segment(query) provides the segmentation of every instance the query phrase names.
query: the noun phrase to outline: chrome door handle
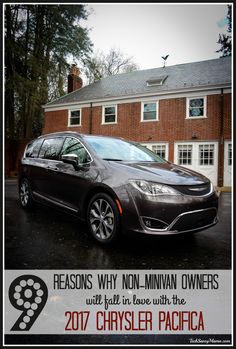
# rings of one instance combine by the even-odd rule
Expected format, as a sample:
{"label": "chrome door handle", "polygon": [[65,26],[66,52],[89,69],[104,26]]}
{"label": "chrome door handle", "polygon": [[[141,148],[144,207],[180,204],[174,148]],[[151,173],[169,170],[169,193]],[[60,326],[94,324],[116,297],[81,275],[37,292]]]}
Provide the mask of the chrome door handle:
{"label": "chrome door handle", "polygon": [[47,169],[48,170],[50,170],[59,171],[59,168],[55,167],[48,166]]}

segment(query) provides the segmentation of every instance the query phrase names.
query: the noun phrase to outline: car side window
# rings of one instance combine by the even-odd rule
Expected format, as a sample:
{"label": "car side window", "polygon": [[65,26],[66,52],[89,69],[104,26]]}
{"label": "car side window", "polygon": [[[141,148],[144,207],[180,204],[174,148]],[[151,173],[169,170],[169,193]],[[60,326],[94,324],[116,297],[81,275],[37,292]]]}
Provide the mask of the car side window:
{"label": "car side window", "polygon": [[38,139],[30,143],[27,147],[25,155],[28,158],[37,158],[38,156],[39,150],[42,144],[43,140],[44,139]]}
{"label": "car side window", "polygon": [[53,138],[45,139],[40,150],[39,157],[44,159],[57,160],[59,159],[60,150],[61,150],[63,142],[64,139],[61,137],[56,137],[58,138]]}
{"label": "car side window", "polygon": [[78,156],[78,159],[79,163],[86,163],[91,161],[91,158],[87,151],[77,138],[70,137],[66,137],[65,142],[64,142],[61,154],[61,156],[63,155],[70,154],[74,154]]}

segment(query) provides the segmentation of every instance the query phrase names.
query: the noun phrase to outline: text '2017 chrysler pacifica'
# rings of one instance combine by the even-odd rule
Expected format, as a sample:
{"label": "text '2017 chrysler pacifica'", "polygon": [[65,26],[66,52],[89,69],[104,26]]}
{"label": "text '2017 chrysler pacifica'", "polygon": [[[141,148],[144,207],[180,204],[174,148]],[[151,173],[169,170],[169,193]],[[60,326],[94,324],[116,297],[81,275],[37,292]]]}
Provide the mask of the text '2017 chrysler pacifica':
{"label": "text '2017 chrysler pacifica'", "polygon": [[89,232],[98,241],[105,244],[115,241],[120,232],[133,232],[158,235],[176,234],[186,232],[193,232],[205,229],[217,223],[218,195],[209,179],[193,171],[168,162],[138,143],[126,141],[122,139],[102,136],[84,135],[69,131],[49,134],[41,136],[27,145],[21,163],[19,175],[19,194],[21,205],[25,208],[31,207],[35,201],[55,207],[72,214],[87,222]]}

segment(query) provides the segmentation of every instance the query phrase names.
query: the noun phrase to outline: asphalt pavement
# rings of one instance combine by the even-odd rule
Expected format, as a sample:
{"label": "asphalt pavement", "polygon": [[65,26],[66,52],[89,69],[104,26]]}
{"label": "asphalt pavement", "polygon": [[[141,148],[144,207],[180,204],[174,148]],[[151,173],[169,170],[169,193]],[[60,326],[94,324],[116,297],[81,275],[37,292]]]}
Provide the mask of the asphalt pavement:
{"label": "asphalt pavement", "polygon": [[16,180],[8,179],[5,185],[5,269],[12,269],[231,269],[231,193],[221,193],[219,205],[219,224],[197,234],[162,237],[157,236],[135,235],[123,238],[115,245],[111,247],[104,247],[99,245],[88,236],[85,225],[77,219],[47,207],[37,206],[31,211],[24,211],[19,204]]}

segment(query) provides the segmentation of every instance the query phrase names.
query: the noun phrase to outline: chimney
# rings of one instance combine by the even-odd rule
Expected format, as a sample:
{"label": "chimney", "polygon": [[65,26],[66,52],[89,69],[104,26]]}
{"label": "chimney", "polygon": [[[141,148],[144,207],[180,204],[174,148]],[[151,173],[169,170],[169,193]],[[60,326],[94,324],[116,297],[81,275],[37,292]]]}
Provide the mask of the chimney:
{"label": "chimney", "polygon": [[80,76],[80,69],[78,68],[74,65],[72,65],[72,67],[68,76],[68,93],[72,92],[79,89],[83,86],[83,82]]}

